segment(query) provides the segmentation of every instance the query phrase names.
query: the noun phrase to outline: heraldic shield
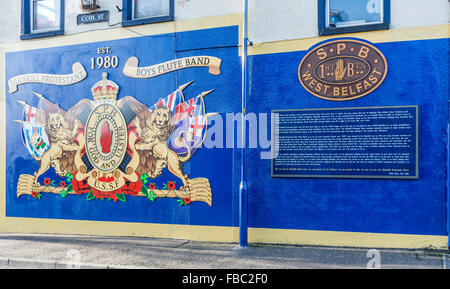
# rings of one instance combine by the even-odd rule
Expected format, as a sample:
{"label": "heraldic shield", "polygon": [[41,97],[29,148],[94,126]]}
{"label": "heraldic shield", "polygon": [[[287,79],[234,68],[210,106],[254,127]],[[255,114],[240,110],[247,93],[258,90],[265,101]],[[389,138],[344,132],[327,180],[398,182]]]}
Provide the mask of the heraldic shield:
{"label": "heraldic shield", "polygon": [[[115,82],[107,79],[107,73],[103,72],[101,80],[92,87],[93,100],[83,99],[66,111],[48,100],[41,94],[34,92],[39,99],[38,108],[20,101],[24,108],[23,119],[15,121],[21,124],[23,143],[35,161],[39,162],[39,169],[31,175],[27,174],[20,175],[17,186],[17,197],[26,194],[40,199],[43,193],[54,193],[66,198],[68,194],[79,195],[86,195],[86,200],[103,199],[126,201],[126,196],[145,197],[154,202],[158,198],[177,198],[181,207],[197,201],[212,205],[212,194],[209,180],[205,178],[191,178],[183,172],[183,163],[188,162],[203,142],[207,129],[207,117],[215,114],[206,114],[203,97],[214,90],[206,91],[189,100],[184,99],[183,91],[192,81],[181,86],[164,98],[160,98],[153,106],[149,107],[130,96],[117,99],[119,87]],[[174,176],[181,180],[182,185],[177,188],[176,181],[170,181],[164,184],[162,188],[157,188],[151,180],[160,176],[165,167]],[[41,177],[52,167],[63,180],[57,185],[55,180]]]}

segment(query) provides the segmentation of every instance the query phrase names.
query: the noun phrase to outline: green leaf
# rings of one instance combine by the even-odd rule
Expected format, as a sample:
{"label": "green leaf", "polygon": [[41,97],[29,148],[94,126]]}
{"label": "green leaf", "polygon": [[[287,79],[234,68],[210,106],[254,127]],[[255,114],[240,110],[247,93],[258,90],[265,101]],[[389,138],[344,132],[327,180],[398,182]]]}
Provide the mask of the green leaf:
{"label": "green leaf", "polygon": [[154,202],[156,198],[156,194],[152,191],[150,191],[150,196],[147,198],[151,201]]}
{"label": "green leaf", "polygon": [[69,173],[67,173],[65,177],[66,177],[67,182],[71,182],[73,178],[73,174]]}
{"label": "green leaf", "polygon": [[117,195],[117,199],[123,202],[126,202],[126,197],[124,193],[122,191],[122,193]]}
{"label": "green leaf", "polygon": [[91,199],[95,199],[95,195],[94,197],[93,192],[92,189],[87,195],[87,197],[86,197],[88,201],[93,200]]}
{"label": "green leaf", "polygon": [[184,206],[185,205],[187,204],[181,199],[178,199],[177,201],[180,207]]}
{"label": "green leaf", "polygon": [[69,192],[73,191],[73,187],[72,184],[69,184],[67,187],[66,191]]}
{"label": "green leaf", "polygon": [[141,193],[147,197],[149,196],[148,190],[147,190],[146,186],[142,186],[141,191]]}
{"label": "green leaf", "polygon": [[68,194],[66,189],[60,191],[60,196],[63,198],[67,197]]}

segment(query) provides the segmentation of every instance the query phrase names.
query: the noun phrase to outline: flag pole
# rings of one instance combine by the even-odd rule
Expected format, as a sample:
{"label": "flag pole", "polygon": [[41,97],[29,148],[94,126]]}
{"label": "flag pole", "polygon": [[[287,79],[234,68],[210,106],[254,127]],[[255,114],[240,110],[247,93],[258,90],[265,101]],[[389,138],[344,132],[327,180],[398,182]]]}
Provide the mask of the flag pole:
{"label": "flag pole", "polygon": [[44,98],[43,95],[37,93],[33,91],[31,92],[42,100],[46,99]]}
{"label": "flag pole", "polygon": [[183,92],[184,89],[194,82],[194,80],[191,81],[178,87],[178,89],[177,89],[180,93],[182,98],[182,102],[185,102],[185,100]]}
{"label": "flag pole", "polygon": [[242,142],[241,159],[241,180],[239,190],[239,245],[242,249],[248,246],[248,221],[247,219],[248,215],[247,192],[246,169],[246,130],[245,126],[246,112],[247,84],[247,55],[248,33],[248,0],[243,0],[243,34],[242,45],[243,49],[242,54],[242,104],[241,137]]}

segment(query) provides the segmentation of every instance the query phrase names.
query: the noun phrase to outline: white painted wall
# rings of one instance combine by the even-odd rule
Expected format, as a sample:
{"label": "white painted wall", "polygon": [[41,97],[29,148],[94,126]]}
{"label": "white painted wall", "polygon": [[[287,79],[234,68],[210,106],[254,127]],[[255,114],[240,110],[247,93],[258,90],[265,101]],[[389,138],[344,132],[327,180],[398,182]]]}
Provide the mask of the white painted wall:
{"label": "white painted wall", "polygon": [[18,41],[19,39],[21,28],[21,1],[15,0],[1,0],[2,8],[0,11],[0,44],[2,43],[9,42]]}
{"label": "white painted wall", "polygon": [[242,0],[175,0],[175,20],[182,20],[198,18],[214,16],[242,13]]}
{"label": "white painted wall", "polygon": [[65,16],[65,34],[72,34],[79,33],[87,31],[112,28],[113,27],[119,27],[122,20],[122,13],[117,10],[116,5],[120,8],[122,7],[122,0],[101,0],[97,2],[100,6],[99,11],[104,10],[109,10],[109,22],[104,22],[88,24],[83,24],[77,25],[77,15],[85,13],[90,13],[83,11],[80,4],[82,2],[79,0],[65,0],[66,9]]}
{"label": "white painted wall", "polygon": [[450,4],[449,0],[391,0],[391,27],[394,28],[425,26],[444,24],[449,23],[449,12]]}
{"label": "white painted wall", "polygon": [[[313,0],[284,0],[280,1],[268,0],[249,0],[250,19],[249,28],[249,37],[254,43],[269,42],[314,37],[318,37],[318,9],[317,1]],[[450,19],[450,4],[449,0],[391,0],[391,28],[399,28],[448,24]]]}
{"label": "white painted wall", "polygon": [[313,37],[318,35],[318,19],[317,15],[318,11],[317,5],[317,1],[309,0],[285,0],[281,1],[265,0],[249,0],[249,39],[255,43],[267,42]]}
{"label": "white painted wall", "polygon": [[[249,0],[249,38],[255,43],[269,42],[314,37],[318,36],[317,0]],[[436,25],[449,23],[449,13],[450,5],[448,0],[391,0],[391,28],[397,28]],[[241,13],[243,0],[175,0],[175,20],[182,20]],[[122,0],[98,0],[102,10],[110,10],[110,22],[77,25],[77,15],[82,13],[79,0],[65,0],[66,9],[65,16],[65,34],[70,35],[87,31],[98,30],[120,27],[122,16],[115,6],[122,7]],[[21,1],[17,0],[2,0],[2,8],[0,12],[0,43],[20,41]]]}

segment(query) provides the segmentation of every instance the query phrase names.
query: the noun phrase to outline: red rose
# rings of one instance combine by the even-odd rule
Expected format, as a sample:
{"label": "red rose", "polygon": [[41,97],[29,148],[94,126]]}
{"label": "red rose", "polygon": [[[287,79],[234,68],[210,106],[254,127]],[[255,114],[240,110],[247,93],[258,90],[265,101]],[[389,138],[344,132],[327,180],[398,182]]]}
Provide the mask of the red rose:
{"label": "red rose", "polygon": [[184,198],[186,199],[181,199],[186,203],[184,204],[188,204],[187,205],[191,203],[191,199],[189,198]]}
{"label": "red rose", "polygon": [[110,192],[105,192],[99,191],[95,189],[92,189],[92,193],[96,198],[97,199],[106,198],[110,198],[116,202],[117,200],[117,194],[120,193],[120,190],[121,189]]}
{"label": "red rose", "polygon": [[72,180],[73,192],[74,190],[77,194],[90,193],[88,192],[92,189],[91,188],[87,183],[85,180],[79,181],[76,180],[76,176],[77,172],[75,172]]}
{"label": "red rose", "polygon": [[32,197],[36,198],[38,194],[38,192],[33,192],[31,193]]}
{"label": "red rose", "polygon": [[175,188],[175,183],[173,181],[169,181],[167,184],[167,188],[170,190],[174,190]]}
{"label": "red rose", "polygon": [[155,190],[156,187],[154,183],[150,183],[149,188],[151,190]]}
{"label": "red rose", "polygon": [[60,187],[64,188],[66,185],[67,184],[63,181],[60,182]]}
{"label": "red rose", "polygon": [[122,188],[122,192],[125,194],[137,195],[141,190],[142,188],[142,181],[138,180],[137,182],[128,182],[128,180]]}
{"label": "red rose", "polygon": [[50,179],[49,178],[45,178],[44,180],[44,184],[45,186],[49,186],[51,183]]}

